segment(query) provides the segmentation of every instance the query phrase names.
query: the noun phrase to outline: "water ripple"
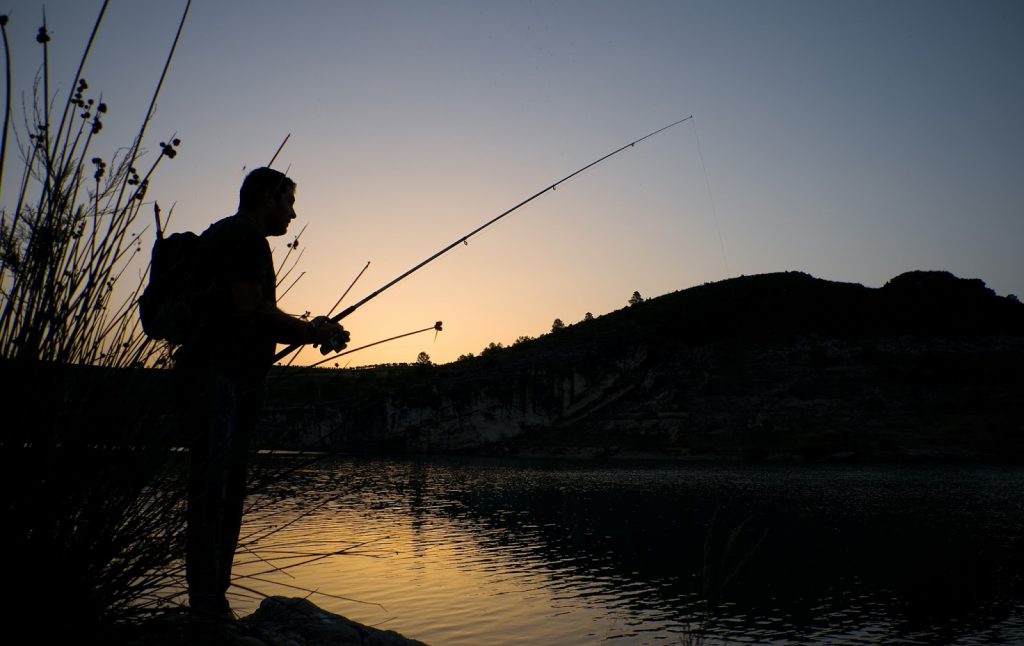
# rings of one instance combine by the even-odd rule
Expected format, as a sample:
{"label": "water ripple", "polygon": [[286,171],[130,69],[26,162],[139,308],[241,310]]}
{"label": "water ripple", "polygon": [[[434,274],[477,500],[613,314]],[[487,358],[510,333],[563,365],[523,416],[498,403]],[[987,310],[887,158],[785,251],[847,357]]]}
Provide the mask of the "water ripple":
{"label": "water ripple", "polygon": [[[684,644],[699,639],[706,644],[988,644],[1024,642],[1024,502],[1024,470],[1007,468],[839,467],[788,467],[731,465],[602,467],[493,461],[339,460],[302,469],[291,483],[255,499],[242,533],[263,537],[238,559],[240,575],[267,569],[253,554],[283,566],[303,561],[303,553],[349,551],[264,577],[357,601],[314,595],[314,600],[331,610],[438,644]],[[269,593],[291,593],[273,583],[245,583]],[[238,598],[236,604],[244,612],[255,603]]]}

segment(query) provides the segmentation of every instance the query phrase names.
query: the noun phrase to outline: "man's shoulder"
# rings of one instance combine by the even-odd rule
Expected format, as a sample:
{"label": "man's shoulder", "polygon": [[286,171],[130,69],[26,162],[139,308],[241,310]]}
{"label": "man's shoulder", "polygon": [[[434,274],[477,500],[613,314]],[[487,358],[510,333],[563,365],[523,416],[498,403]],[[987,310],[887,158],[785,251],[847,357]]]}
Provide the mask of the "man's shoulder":
{"label": "man's shoulder", "polygon": [[256,224],[247,218],[236,214],[221,219],[210,225],[200,236],[201,245],[205,253],[210,253],[215,255],[240,253],[259,254],[269,253],[269,244]]}
{"label": "man's shoulder", "polygon": [[257,226],[247,218],[236,214],[223,218],[213,223],[202,233],[201,237],[205,240],[214,240],[222,238],[243,238],[248,237],[263,238]]}
{"label": "man's shoulder", "polygon": [[261,276],[266,273],[273,274],[272,254],[267,240],[255,223],[243,216],[233,215],[214,222],[200,235],[200,255],[207,267],[214,272],[227,271],[231,273],[247,273]]}

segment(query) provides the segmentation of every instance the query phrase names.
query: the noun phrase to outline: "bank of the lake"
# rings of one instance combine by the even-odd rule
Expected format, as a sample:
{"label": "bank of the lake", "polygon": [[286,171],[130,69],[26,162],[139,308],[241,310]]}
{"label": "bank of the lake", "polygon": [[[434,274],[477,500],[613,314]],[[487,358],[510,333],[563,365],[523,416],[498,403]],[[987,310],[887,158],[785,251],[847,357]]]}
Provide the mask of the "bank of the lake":
{"label": "bank of the lake", "polygon": [[445,365],[406,365],[357,370],[280,369],[273,374],[261,439],[264,445],[346,452],[442,453],[608,457],[645,455],[676,459],[807,461],[999,463],[1024,461],[1024,432],[1020,394],[1024,389],[1024,303],[994,294],[979,280],[961,279],[944,272],[909,272],[876,289],[789,272],[731,279],[662,296],[518,344]]}
{"label": "bank of the lake", "polygon": [[193,615],[186,609],[170,610],[139,624],[113,627],[102,639],[108,643],[117,643],[126,646],[318,646],[425,646],[423,642],[405,637],[393,631],[380,630],[324,610],[305,598],[267,597],[254,613],[238,620],[222,618],[204,618]]}

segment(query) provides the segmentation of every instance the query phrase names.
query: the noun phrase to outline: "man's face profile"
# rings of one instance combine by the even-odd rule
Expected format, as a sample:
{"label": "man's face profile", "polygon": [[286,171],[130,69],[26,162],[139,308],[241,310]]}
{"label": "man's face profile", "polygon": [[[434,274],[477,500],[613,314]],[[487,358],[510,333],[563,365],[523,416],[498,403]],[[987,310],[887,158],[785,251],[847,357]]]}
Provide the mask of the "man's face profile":
{"label": "man's face profile", "polygon": [[285,190],[278,193],[275,200],[275,197],[268,198],[268,214],[267,221],[268,235],[273,236],[277,236],[284,235],[287,231],[290,221],[296,217],[296,215],[293,207],[295,200],[294,190]]}

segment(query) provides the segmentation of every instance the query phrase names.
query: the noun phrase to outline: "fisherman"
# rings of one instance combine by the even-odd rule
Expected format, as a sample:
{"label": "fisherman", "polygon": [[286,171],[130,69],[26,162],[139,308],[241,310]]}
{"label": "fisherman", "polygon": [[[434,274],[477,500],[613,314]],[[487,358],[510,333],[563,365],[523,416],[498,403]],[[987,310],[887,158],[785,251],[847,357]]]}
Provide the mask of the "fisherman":
{"label": "fisherman", "polygon": [[321,344],[337,351],[345,348],[350,334],[337,323],[321,316],[309,321],[284,313],[276,304],[276,277],[267,237],[284,235],[294,217],[295,182],[280,172],[266,167],[248,173],[241,186],[238,213],[215,222],[200,237],[198,256],[204,285],[200,311],[204,313],[193,339],[183,344],[174,357],[187,397],[182,409],[190,439],[190,469],[187,521],[186,571],[190,608],[197,614],[226,618],[232,615],[225,594],[230,585],[232,563],[239,535],[245,493],[246,461],[251,435],[263,403],[265,377],[274,360],[275,344]]}

